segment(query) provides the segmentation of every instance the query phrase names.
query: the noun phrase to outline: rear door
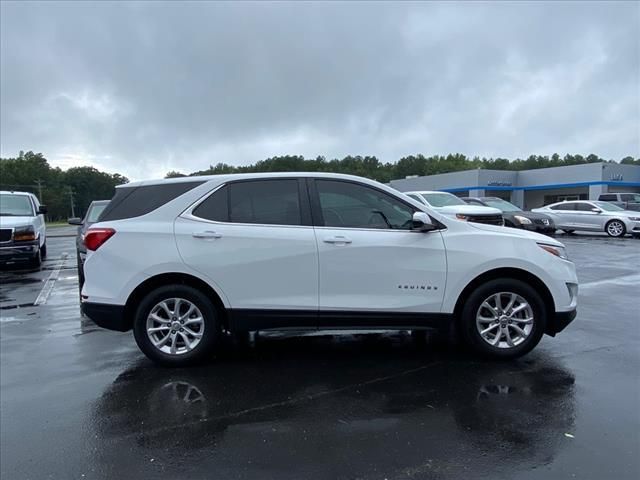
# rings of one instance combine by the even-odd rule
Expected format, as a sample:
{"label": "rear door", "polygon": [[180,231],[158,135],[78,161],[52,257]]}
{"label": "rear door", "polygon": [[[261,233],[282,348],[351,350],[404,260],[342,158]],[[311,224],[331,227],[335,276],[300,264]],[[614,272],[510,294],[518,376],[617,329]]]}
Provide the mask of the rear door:
{"label": "rear door", "polygon": [[576,202],[564,202],[559,204],[549,207],[552,216],[558,229],[575,229],[576,219],[573,217],[576,209]]}
{"label": "rear door", "polygon": [[[304,182],[294,178],[232,182],[219,188],[187,213],[180,216],[175,223],[175,231],[178,248],[185,263],[208,278],[227,298],[233,310],[234,321],[255,323],[234,325],[240,328],[252,329],[297,326],[315,326],[318,306],[318,255],[314,232],[311,222],[308,198]],[[294,313],[304,320],[294,319]]]}
{"label": "rear door", "polygon": [[424,313],[440,312],[446,277],[446,259],[442,236],[438,231],[426,233],[411,230],[414,207],[382,190],[352,181],[317,179],[309,182],[319,257],[320,325],[325,327],[390,325],[412,322],[400,314],[417,314],[415,319],[426,320]]}

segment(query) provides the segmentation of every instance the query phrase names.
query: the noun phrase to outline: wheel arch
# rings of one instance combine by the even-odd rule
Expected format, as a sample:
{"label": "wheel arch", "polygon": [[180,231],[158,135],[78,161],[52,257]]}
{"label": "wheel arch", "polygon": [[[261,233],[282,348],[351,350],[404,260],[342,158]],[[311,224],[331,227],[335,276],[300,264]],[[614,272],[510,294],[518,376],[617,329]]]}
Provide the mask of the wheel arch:
{"label": "wheel arch", "polygon": [[483,283],[491,280],[500,279],[506,279],[510,278],[520,280],[531,285],[541,296],[545,306],[548,319],[555,314],[555,303],[552,295],[549,289],[540,278],[528,271],[522,269],[505,267],[506,268],[496,268],[482,273],[469,282],[463,289],[459,295],[455,305],[454,312],[455,318],[460,319],[464,302],[473,290]]}
{"label": "wheel arch", "polygon": [[126,322],[130,330],[133,326],[133,322],[136,309],[142,299],[146,295],[157,288],[168,285],[175,284],[187,285],[200,291],[210,298],[216,309],[222,317],[223,327],[225,330],[229,328],[227,310],[223,302],[218,293],[209,285],[201,279],[186,273],[173,272],[158,274],[146,279],[133,290],[126,301],[123,314]]}

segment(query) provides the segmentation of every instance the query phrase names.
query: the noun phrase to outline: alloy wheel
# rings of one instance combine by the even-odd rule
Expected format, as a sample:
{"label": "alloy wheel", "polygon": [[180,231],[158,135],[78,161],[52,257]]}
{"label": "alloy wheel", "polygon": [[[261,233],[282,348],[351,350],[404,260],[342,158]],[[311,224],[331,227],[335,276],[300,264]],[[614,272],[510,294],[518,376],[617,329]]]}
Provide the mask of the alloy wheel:
{"label": "alloy wheel", "polygon": [[532,307],[522,296],[512,292],[500,292],[491,295],[482,302],[476,313],[476,328],[482,339],[491,346],[503,349],[513,348],[523,343],[531,334],[535,320]]}
{"label": "alloy wheel", "polygon": [[624,232],[624,226],[621,222],[617,221],[611,221],[607,226],[607,233],[612,236],[615,237],[621,236]]}
{"label": "alloy wheel", "polygon": [[154,306],[147,317],[146,326],[146,332],[154,347],[166,354],[179,355],[192,351],[201,341],[205,326],[203,315],[196,305],[190,301],[183,298],[172,298],[163,300]]}

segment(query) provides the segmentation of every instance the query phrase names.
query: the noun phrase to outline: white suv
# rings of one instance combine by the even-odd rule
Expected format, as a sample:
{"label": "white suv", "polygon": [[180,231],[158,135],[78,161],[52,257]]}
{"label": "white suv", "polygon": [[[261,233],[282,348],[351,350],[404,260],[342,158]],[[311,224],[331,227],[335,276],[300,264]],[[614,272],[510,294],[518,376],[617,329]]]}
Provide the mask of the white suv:
{"label": "white suv", "polygon": [[431,327],[458,334],[478,352],[496,357],[515,357],[530,351],[545,333],[553,336],[566,327],[576,316],[577,282],[574,264],[567,259],[563,245],[548,237],[526,231],[453,220],[389,187],[367,179],[347,175],[307,173],[280,173],[192,177],[140,182],[120,186],[98,222],[84,235],[87,248],[82,304],[83,312],[102,327],[123,331],[132,329],[139,348],[152,360],[167,365],[184,365],[208,356],[224,334],[269,329],[292,329],[382,328],[417,330]]}

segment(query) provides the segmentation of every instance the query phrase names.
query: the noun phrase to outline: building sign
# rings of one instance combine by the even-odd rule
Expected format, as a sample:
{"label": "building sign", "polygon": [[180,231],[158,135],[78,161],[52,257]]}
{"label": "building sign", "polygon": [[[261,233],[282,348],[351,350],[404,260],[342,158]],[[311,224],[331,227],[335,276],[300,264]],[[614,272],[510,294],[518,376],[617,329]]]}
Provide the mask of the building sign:
{"label": "building sign", "polygon": [[613,181],[623,181],[623,175],[618,173],[612,173],[610,176],[610,180]]}
{"label": "building sign", "polygon": [[512,182],[506,181],[505,181],[492,180],[487,182],[487,186],[510,187],[511,185],[512,187]]}

